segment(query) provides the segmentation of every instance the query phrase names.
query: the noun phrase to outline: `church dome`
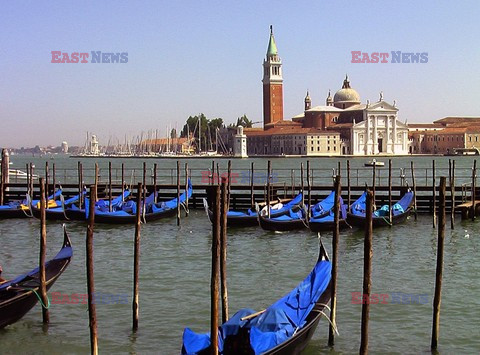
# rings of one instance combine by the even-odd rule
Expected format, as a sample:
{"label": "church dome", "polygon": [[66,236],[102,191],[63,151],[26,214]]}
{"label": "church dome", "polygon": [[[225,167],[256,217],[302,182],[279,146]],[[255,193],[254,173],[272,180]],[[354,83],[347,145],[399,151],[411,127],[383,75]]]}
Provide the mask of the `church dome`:
{"label": "church dome", "polygon": [[347,76],[343,83],[342,88],[335,93],[333,101],[335,106],[339,108],[346,108],[361,103],[359,95],[357,91],[351,88]]}

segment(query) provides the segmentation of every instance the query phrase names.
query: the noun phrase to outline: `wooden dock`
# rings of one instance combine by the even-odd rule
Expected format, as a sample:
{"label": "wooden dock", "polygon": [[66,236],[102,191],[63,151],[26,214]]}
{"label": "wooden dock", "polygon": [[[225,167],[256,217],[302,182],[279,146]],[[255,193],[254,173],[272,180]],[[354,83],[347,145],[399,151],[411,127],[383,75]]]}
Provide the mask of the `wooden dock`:
{"label": "wooden dock", "polygon": [[[473,205],[472,201],[468,201],[470,202],[465,202],[455,206],[455,210],[459,211],[461,213],[462,219],[462,220],[471,219],[472,217],[472,212],[473,210],[472,205]],[[480,200],[476,200],[474,204],[475,206],[474,205],[475,216],[480,216]]]}

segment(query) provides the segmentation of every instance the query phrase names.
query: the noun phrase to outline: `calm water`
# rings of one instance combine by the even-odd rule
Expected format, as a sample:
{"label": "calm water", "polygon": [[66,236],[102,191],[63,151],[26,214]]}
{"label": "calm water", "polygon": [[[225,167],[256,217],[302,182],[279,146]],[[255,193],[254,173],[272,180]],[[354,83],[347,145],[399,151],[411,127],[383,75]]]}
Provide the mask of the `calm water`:
{"label": "calm water", "polygon": [[[142,225],[140,289],[140,317],[139,330],[134,336],[131,331],[131,304],[97,304],[99,347],[101,353],[149,353],[176,354],[180,352],[183,328],[187,326],[197,331],[209,331],[209,313],[211,228],[203,211],[191,211],[190,217],[182,219],[182,226],[177,228],[175,218]],[[436,254],[436,234],[429,215],[420,215],[417,222],[412,218],[402,225],[374,231],[372,293],[393,293],[428,294],[428,304],[378,304],[370,306],[370,352],[378,354],[389,353],[430,353],[430,345]],[[311,270],[318,252],[318,237],[310,232],[276,233],[265,232],[257,227],[231,231],[228,237],[228,282],[231,313],[240,308],[247,307],[261,310],[293,288]],[[445,255],[439,350],[443,354],[456,353],[472,354],[480,352],[480,299],[479,223],[461,222],[458,217],[454,231],[446,230]],[[53,304],[50,310],[51,323],[47,333],[42,332],[41,311],[38,305],[19,322],[0,331],[1,353],[89,353],[88,312],[83,304]],[[339,333],[333,353],[359,353],[361,305],[351,304],[351,293],[362,291],[363,259],[363,233],[355,228],[341,234],[339,249],[338,308],[337,319]],[[133,226],[122,227],[97,225],[95,231],[95,291],[110,294],[127,294],[131,303],[133,271]],[[8,278],[30,269],[38,262],[39,224],[37,220],[0,220],[0,261]],[[85,224],[70,221],[67,226],[74,246],[74,257],[71,264],[51,290],[65,294],[86,293],[85,262]],[[322,320],[307,350],[307,354],[332,353],[327,345],[328,325],[326,320]],[[62,242],[61,223],[48,223],[48,258],[55,254]],[[299,160],[273,160],[273,166],[283,165],[287,168],[298,168]],[[336,159],[313,160],[327,168],[336,166]],[[331,251],[331,235],[327,233],[322,237],[327,249]],[[431,166],[431,158],[415,160],[416,165]],[[76,160],[58,160],[58,165],[76,166]],[[463,158],[457,165],[471,166],[471,158]],[[399,158],[395,163],[409,165],[410,158]],[[207,162],[189,161],[189,165],[204,166]],[[437,163],[445,167],[449,159],[439,158]],[[241,160],[239,168],[249,167],[249,161]],[[128,160],[128,164],[142,166],[140,161]],[[166,161],[165,165],[175,166],[175,161]],[[360,167],[364,160],[352,160]],[[255,160],[258,165],[264,164],[264,160]],[[24,158],[11,157],[14,162]]]}

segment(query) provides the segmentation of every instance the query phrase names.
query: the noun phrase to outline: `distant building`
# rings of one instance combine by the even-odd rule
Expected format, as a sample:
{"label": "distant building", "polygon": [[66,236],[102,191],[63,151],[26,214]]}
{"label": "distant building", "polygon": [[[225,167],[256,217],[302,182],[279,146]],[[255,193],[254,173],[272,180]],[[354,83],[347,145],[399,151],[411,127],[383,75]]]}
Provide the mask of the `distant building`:
{"label": "distant building", "polygon": [[465,152],[469,152],[477,154],[480,152],[480,117],[446,117],[436,121],[432,124],[415,124],[409,125],[409,133],[411,141],[411,152],[415,154],[457,154]]}
{"label": "distant building", "polygon": [[278,55],[278,52],[273,33],[273,29],[270,25],[270,37],[266,57],[263,63],[264,72],[262,81],[263,85],[263,104],[264,128],[271,124],[283,120],[283,88],[282,65],[281,59]]}
{"label": "distant building", "polygon": [[63,141],[61,145],[61,149],[62,153],[68,153],[68,148],[69,150],[68,143],[65,141]]}
{"label": "distant building", "polygon": [[243,126],[238,126],[237,129],[237,134],[235,135],[234,142],[234,156],[237,157],[246,158],[248,157],[247,152],[247,138],[245,134],[243,132]]}
{"label": "distant building", "polygon": [[137,148],[137,152],[138,151],[157,153],[172,153],[191,154],[195,154],[195,140],[192,136],[191,138],[171,138],[149,139],[141,142]]}
{"label": "distant building", "polygon": [[100,153],[99,146],[99,142],[96,135],[91,135],[91,137],[89,147],[89,151],[88,153],[92,155],[99,155]]}
{"label": "distant building", "polygon": [[350,82],[346,76],[342,88],[337,91],[332,99],[330,91],[324,106],[313,106],[308,90],[304,102],[304,112],[287,121],[283,116],[283,85],[282,66],[271,26],[269,41],[266,56],[263,63],[263,114],[264,130],[244,129],[247,136],[247,155],[310,155],[314,156],[347,154],[352,155],[375,155],[379,154],[398,155],[404,155],[409,153],[409,138],[407,125],[398,120],[398,110],[395,103],[391,104],[383,100],[383,96],[381,92],[379,102],[362,104],[358,92],[350,86]]}

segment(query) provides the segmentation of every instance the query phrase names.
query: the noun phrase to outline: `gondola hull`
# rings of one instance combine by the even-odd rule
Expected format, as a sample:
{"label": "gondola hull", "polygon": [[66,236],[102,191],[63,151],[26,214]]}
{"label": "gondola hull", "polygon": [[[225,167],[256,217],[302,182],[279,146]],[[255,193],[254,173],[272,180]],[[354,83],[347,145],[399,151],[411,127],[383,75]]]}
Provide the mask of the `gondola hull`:
{"label": "gondola hull", "polygon": [[[324,261],[330,262],[322,244],[320,244],[320,251],[317,264],[307,278],[288,294],[263,311],[251,314],[251,318],[244,323],[239,323],[250,316],[239,318],[238,312],[232,316],[233,322],[229,321],[220,326],[219,336],[223,337],[223,349],[222,354],[229,355],[250,355],[254,353],[273,355],[283,355],[298,354],[304,350],[312,337],[323,314],[323,310],[330,301],[331,293],[331,264],[323,264]],[[182,354],[193,354],[202,355],[212,353],[212,349],[209,338],[205,339],[203,334],[197,335],[189,329],[185,329],[183,339]],[[271,328],[280,329],[285,322],[290,325],[303,324],[298,327],[283,340],[272,340],[277,338],[263,338],[262,331],[271,332]],[[264,320],[269,317],[267,312],[273,312],[281,316],[272,320],[268,329],[262,329],[262,319],[256,317],[262,317],[264,311],[266,316]],[[302,315],[302,309],[309,309],[308,313]],[[284,337],[286,333],[280,330],[279,336]],[[282,318],[281,315],[287,316],[286,310],[291,318]],[[314,296],[317,292],[321,292],[318,296]],[[284,329],[287,333],[288,324]],[[259,327],[254,331],[253,327]]]}
{"label": "gondola hull", "polygon": [[[106,213],[99,214],[95,213],[95,223],[112,224],[132,224],[136,223],[136,215],[131,214],[131,215],[122,216],[118,216]],[[177,211],[176,209],[167,209],[167,210],[155,213],[148,213],[143,217],[141,214],[141,221],[151,222],[152,221],[173,216],[175,216]]]}
{"label": "gondola hull", "polygon": [[[0,286],[0,329],[6,326],[14,323],[21,319],[25,314],[33,308],[38,301],[37,295],[35,293],[39,294],[39,274],[38,268],[23,276],[17,281],[10,281]],[[72,248],[66,231],[64,231],[64,242],[62,248],[55,258],[47,262],[45,267],[46,277],[46,289],[50,289],[69,264],[72,256]]]}
{"label": "gondola hull", "polygon": [[322,313],[326,305],[330,302],[331,294],[331,280],[328,286],[316,304],[314,309],[310,313],[306,320],[306,325],[299,330],[294,336],[276,347],[262,354],[263,355],[281,355],[300,354],[305,349],[312,337],[322,316]]}
{"label": "gondola hull", "polygon": [[[228,216],[227,214],[227,227],[245,227],[258,226],[258,219],[256,215],[252,216]],[[211,223],[213,223],[213,211],[209,209],[207,209],[207,211],[208,217]]]}
{"label": "gondola hull", "polygon": [[86,216],[85,211],[84,209],[73,209],[67,208],[65,211],[65,216],[66,216],[68,220],[72,220],[83,221],[87,220]]}
{"label": "gondola hull", "polygon": [[260,215],[258,218],[261,228],[265,230],[272,231],[292,231],[307,228],[306,221],[303,219],[281,220],[276,220],[271,218],[267,218]]}
{"label": "gondola hull", "polygon": [[[227,227],[246,227],[257,226],[259,225],[258,218],[258,213],[253,213],[249,210],[250,211],[232,211],[230,210],[227,214]],[[302,194],[298,194],[295,198],[291,199],[280,199],[277,201],[271,201],[269,205],[273,205],[279,202],[286,203],[281,208],[277,209],[270,209],[271,217],[281,216],[286,213],[289,209],[297,206],[301,203],[302,199]],[[210,207],[213,200],[210,190],[207,189],[207,199],[204,199],[204,207],[206,211],[208,217],[211,223],[213,223],[213,211]],[[263,202],[257,205],[259,207],[267,205]]]}
{"label": "gondola hull", "polygon": [[[45,212],[47,221],[48,220],[68,220],[68,219],[65,212],[61,209],[60,209],[54,208],[56,209],[46,209]],[[41,212],[39,208],[33,207],[32,208],[32,213],[35,218],[40,218]]]}
{"label": "gondola hull", "polygon": [[[380,217],[372,216],[372,228],[382,227],[399,224],[404,222],[410,214],[412,208],[408,208],[405,212],[392,217],[392,223],[390,223],[388,217]],[[347,222],[352,225],[359,227],[365,227],[366,223],[366,216],[360,216],[349,213],[347,215]]]}
{"label": "gondola hull", "polygon": [[20,208],[0,208],[0,219],[19,218],[28,218],[32,216],[30,216],[30,212],[28,209],[24,210]]}
{"label": "gondola hull", "polygon": [[[318,222],[310,221],[309,223],[309,227],[312,232],[320,232],[333,231],[335,224],[333,221],[323,222]],[[340,219],[339,222],[339,226],[340,230],[343,230],[348,228],[349,226],[346,220],[344,219]]]}

